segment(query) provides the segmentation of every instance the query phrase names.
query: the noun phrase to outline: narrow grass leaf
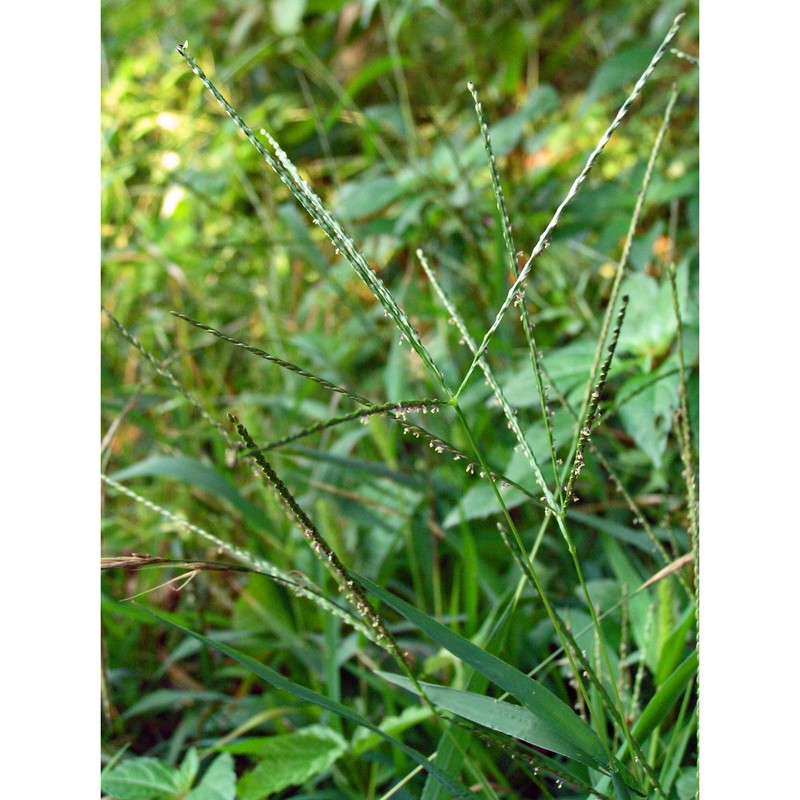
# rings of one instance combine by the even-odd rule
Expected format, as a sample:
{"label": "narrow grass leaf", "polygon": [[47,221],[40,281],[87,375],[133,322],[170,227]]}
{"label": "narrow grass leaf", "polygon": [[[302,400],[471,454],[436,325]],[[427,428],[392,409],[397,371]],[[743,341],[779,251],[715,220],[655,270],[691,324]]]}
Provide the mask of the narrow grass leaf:
{"label": "narrow grass leaf", "polygon": [[[427,683],[421,683],[429,699],[436,705],[455,714],[485,727],[579,761],[591,767],[597,767],[596,760],[588,757],[555,729],[542,721],[527,708],[471,692]],[[408,679],[397,674],[378,672],[384,679],[416,694],[416,689]]]}
{"label": "narrow grass leaf", "polygon": [[510,693],[543,723],[561,734],[571,745],[590,759],[594,767],[603,771],[608,770],[608,757],[597,734],[587,725],[562,701],[548,689],[512,666],[478,647],[471,642],[369,580],[360,576],[354,576],[365,588],[415,625],[438,644],[465,662],[505,691]]}
{"label": "narrow grass leaf", "polygon": [[686,639],[689,631],[696,620],[696,605],[691,603],[685,610],[681,618],[667,637],[659,649],[658,666],[654,678],[656,687],[663,686],[677,667],[686,648]]}
{"label": "narrow grass leaf", "polygon": [[678,699],[692,678],[697,674],[698,662],[698,652],[695,650],[680,664],[653,697],[647,705],[633,727],[632,733],[638,741],[643,742],[663,719],[673,710]]}
{"label": "narrow grass leaf", "polygon": [[465,786],[445,773],[417,751],[383,731],[368,719],[337,702],[325,696],[291,681],[255,659],[236,649],[216,641],[169,620],[159,613],[148,610],[148,613],[188,635],[229,656],[275,688],[288,693],[304,701],[324,708],[347,720],[364,727],[379,735],[393,746],[401,750],[410,758],[434,776],[456,797],[470,800],[474,796]]}

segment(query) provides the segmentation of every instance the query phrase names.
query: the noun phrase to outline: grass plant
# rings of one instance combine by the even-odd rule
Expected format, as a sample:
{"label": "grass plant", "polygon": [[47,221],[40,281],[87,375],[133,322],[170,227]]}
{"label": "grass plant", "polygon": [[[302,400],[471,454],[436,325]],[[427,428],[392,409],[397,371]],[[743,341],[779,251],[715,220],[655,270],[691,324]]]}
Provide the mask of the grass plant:
{"label": "grass plant", "polygon": [[[177,52],[310,219],[305,227],[276,185],[260,194],[227,125],[218,126],[257,224],[293,231],[304,253],[326,253],[332,267],[312,281],[278,260],[241,307],[204,312],[177,263],[170,272],[181,310],[158,318],[174,326],[174,345],[161,331],[137,337],[126,322],[130,300],[104,310],[110,349],[134,348],[114,369],[140,378],[109,401],[102,476],[107,495],[104,694],[108,729],[102,789],[119,800],[158,798],[371,797],[654,797],[670,800],[693,796],[696,770],[698,504],[693,420],[695,365],[689,255],[678,259],[677,204],[661,171],[680,88],[667,92],[653,79],[660,61],[686,55],[673,47],[684,16],[679,13],[576,174],[527,255],[518,249],[526,225],[515,226],[496,145],[509,125],[493,128],[473,82],[469,83],[478,125],[464,153],[451,141],[439,154],[461,179],[481,174],[493,201],[495,228],[474,229],[458,241],[485,248],[471,270],[454,268],[453,246],[408,247],[406,278],[396,281],[357,241],[273,133],[252,130],[182,43]],[[615,257],[599,254],[607,273],[595,291],[565,262],[597,255],[603,237],[580,238],[570,215],[599,169],[623,120],[648,90],[658,97],[662,120],[648,143]],[[389,54],[372,68],[394,80],[410,169],[391,178],[375,173],[339,208],[379,248],[381,212],[403,195],[395,192],[425,178],[425,142],[415,139],[413,95],[399,54],[403,20],[378,3]],[[663,207],[672,213],[661,281],[642,267],[637,231],[664,231]],[[336,160],[331,124],[316,114],[311,126],[327,164]],[[385,153],[385,129],[363,116],[366,143]],[[143,654],[136,681],[119,666],[125,648]],[[450,231],[470,230],[471,211],[462,204]],[[357,112],[351,93],[339,91],[339,114]],[[582,294],[568,315],[549,299]],[[320,84],[332,82],[324,64],[313,61]],[[158,718],[150,734],[131,721]],[[335,192],[348,198],[347,182],[335,179]],[[421,219],[410,193],[407,218]],[[653,185],[667,200],[648,204]],[[310,108],[314,97],[306,81],[301,92]],[[205,275],[225,282],[225,268]],[[159,442],[155,456],[141,441]],[[381,206],[374,193],[395,197]]]}

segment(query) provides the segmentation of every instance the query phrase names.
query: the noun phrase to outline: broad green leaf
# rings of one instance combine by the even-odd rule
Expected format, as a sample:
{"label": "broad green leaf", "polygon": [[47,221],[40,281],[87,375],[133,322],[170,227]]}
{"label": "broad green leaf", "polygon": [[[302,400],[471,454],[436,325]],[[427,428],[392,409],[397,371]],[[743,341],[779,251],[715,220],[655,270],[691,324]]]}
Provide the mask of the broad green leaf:
{"label": "broad green leaf", "polygon": [[299,786],[328,769],[348,749],[346,741],[335,731],[318,726],[312,726],[292,733],[259,738],[260,745],[257,752],[260,759],[259,764],[240,779],[238,789],[240,800],[260,800],[289,786]]}
{"label": "broad green leaf", "polygon": [[625,428],[639,446],[647,455],[656,468],[661,466],[669,435],[673,425],[674,414],[678,406],[678,386],[679,378],[677,374],[671,374],[653,382],[653,375],[638,375],[627,380],[621,389],[618,397],[619,405],[618,413]]}
{"label": "broad green leaf", "polygon": [[[658,280],[644,273],[631,273],[624,279],[620,292],[629,296],[629,303],[618,346],[621,353],[633,353],[652,361],[666,354],[677,331],[677,321],[674,310],[672,290],[669,279]],[[688,293],[688,262],[685,258],[676,268],[676,281],[678,296],[684,315],[688,315],[687,301]]]}
{"label": "broad green leaf", "polygon": [[[592,767],[596,766],[596,760],[588,757],[549,725],[544,723],[529,710],[523,707],[475,693],[428,683],[420,683],[431,702],[455,714],[485,727],[579,761]],[[383,678],[411,692],[417,693],[413,683],[403,676],[382,672],[378,672]]]}
{"label": "broad green leaf", "polygon": [[[595,354],[596,344],[588,340],[579,340],[545,354],[544,362],[549,378],[560,393],[565,395],[577,387],[586,385]],[[528,358],[509,374],[508,378],[501,380],[501,385],[509,403],[516,408],[529,407],[540,408],[539,399],[534,376]]]}
{"label": "broad green leaf", "polygon": [[341,188],[335,207],[336,214],[343,220],[352,220],[373,214],[383,209],[410,190],[408,182],[394,176],[380,175],[375,177],[349,182]]}
{"label": "broad green leaf", "polygon": [[591,761],[596,768],[604,771],[608,770],[609,757],[596,733],[577,716],[568,705],[539,683],[505,662],[481,649],[466,639],[367,579],[356,576],[364,587],[415,625],[438,644],[468,664],[502,689],[510,693],[539,719],[541,723],[550,727]]}
{"label": "broad green leaf", "polygon": [[202,489],[231,503],[246,521],[258,529],[263,529],[269,525],[263,511],[256,505],[246,500],[239,492],[235,485],[213,468],[191,458],[160,455],[151,457],[115,473],[111,476],[114,480],[121,482],[139,477],[159,477],[175,479]]}
{"label": "broad green leaf", "polygon": [[234,659],[275,688],[289,693],[303,700],[331,711],[341,717],[364,727],[376,733],[395,747],[401,750],[419,765],[437,777],[452,793],[454,797],[470,800],[473,796],[465,786],[445,773],[417,751],[386,733],[368,719],[337,702],[325,696],[292,682],[270,668],[242,652],[182,626],[153,611],[148,612],[155,617]]}
{"label": "broad green leaf", "polygon": [[189,793],[187,800],[236,800],[236,776],[233,758],[229,753],[222,753],[215,758],[204,774],[199,784]]}
{"label": "broad green leaf", "polygon": [[101,779],[102,791],[117,800],[159,800],[172,797],[177,793],[179,786],[179,776],[177,771],[172,767],[157,759],[149,757],[139,757],[125,761],[111,771],[103,775]]}
{"label": "broad green leaf", "polygon": [[199,769],[199,760],[196,748],[192,747],[187,752],[178,770],[177,783],[179,793],[184,794],[188,792],[194,782],[196,776]]}

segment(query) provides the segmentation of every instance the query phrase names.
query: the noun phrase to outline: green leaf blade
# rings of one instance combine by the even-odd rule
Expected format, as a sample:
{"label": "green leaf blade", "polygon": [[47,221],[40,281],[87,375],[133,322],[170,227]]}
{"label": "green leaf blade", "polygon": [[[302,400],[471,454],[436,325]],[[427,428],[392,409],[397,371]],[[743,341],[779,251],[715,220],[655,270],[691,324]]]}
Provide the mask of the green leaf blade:
{"label": "green leaf blade", "polygon": [[259,756],[260,760],[256,767],[244,775],[238,782],[239,800],[261,800],[290,786],[301,786],[311,779],[322,774],[348,750],[347,742],[335,731],[318,726],[312,726],[292,733],[260,738]]}
{"label": "green leaf blade", "polygon": [[159,800],[173,797],[179,789],[178,774],[176,770],[158,759],[147,757],[139,757],[125,761],[103,776],[101,784],[103,792],[110,795],[117,800]]}
{"label": "green leaf blade", "polygon": [[542,685],[520,671],[478,647],[472,643],[365,578],[355,575],[364,587],[415,625],[432,639],[504,690],[511,694],[540,720],[562,736],[589,759],[596,769],[608,771],[609,757],[596,733],[575,714],[572,709]]}
{"label": "green leaf blade", "polygon": [[236,800],[236,776],[233,758],[229,753],[222,753],[213,761],[203,776],[199,784],[189,793],[187,800]]}
{"label": "green leaf blade", "polygon": [[[596,760],[588,757],[550,726],[543,722],[527,708],[472,692],[421,682],[427,696],[434,704],[459,716],[493,730],[571,758],[592,767],[598,766]],[[381,677],[411,692],[417,692],[409,678],[390,673],[378,672]]]}

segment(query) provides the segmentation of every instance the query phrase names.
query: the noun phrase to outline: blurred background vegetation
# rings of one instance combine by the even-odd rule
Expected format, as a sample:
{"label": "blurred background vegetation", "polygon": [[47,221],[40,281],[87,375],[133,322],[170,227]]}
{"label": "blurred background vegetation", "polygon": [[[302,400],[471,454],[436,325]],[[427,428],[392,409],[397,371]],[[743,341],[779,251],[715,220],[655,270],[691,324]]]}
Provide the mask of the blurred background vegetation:
{"label": "blurred background vegetation", "polygon": [[[529,251],[679,11],[689,11],[675,47],[697,55],[697,5],[678,2],[485,2],[294,0],[106,0],[102,13],[102,291],[104,304],[221,421],[234,409],[262,444],[352,408],[297,376],[214,340],[170,315],[178,310],[379,402],[429,396],[434,390],[375,300],[174,51],[185,39],[198,62],[254,130],[264,127],[276,138],[397,297],[450,381],[457,385],[471,360],[439,307],[413,253],[422,247],[478,340],[488,328],[510,285],[486,159],[467,82],[475,82],[487,115],[517,245]],[[674,556],[686,551],[685,492],[673,419],[678,405],[676,323],[666,270],[672,258],[678,266],[693,429],[697,433],[698,77],[694,65],[670,56],[661,65],[562,221],[548,250],[537,260],[526,294],[547,368],[558,391],[578,406],[621,248],[672,83],[680,93],[633,248],[624,290],[632,298],[608,392],[610,413],[595,439]],[[197,631],[215,631],[303,685],[330,688],[331,623],[319,610],[259,576],[205,573],[180,592],[158,587],[166,573],[110,570],[103,577],[105,715],[103,753],[150,754],[175,762],[189,744],[209,746],[245,722],[260,732],[282,733],[320,720],[319,712],[262,689],[245,671],[177,635],[122,598],[151,589],[139,602],[156,606]],[[383,418],[340,426],[269,455],[278,471],[349,566],[472,636],[518,576],[496,532],[492,499],[458,463],[443,459]],[[149,499],[288,570],[300,569],[326,587],[324,572],[247,468],[229,467],[224,442],[103,318],[103,469]],[[629,566],[641,581],[660,567],[607,477],[591,457],[580,479],[574,527],[583,561],[600,597],[611,601],[624,590],[600,538],[624,541]],[[122,495],[104,495],[103,556],[142,552],[173,558],[218,558],[200,540]],[[489,357],[513,403],[533,426],[537,405],[519,321],[508,315],[493,342]],[[368,714],[399,713],[396,696],[369,680],[356,635],[344,629],[335,636],[341,696]],[[528,670],[548,654],[553,637],[532,594],[525,592],[502,657]],[[374,753],[341,766],[323,782],[332,797],[366,797],[406,767],[391,762],[401,756]],[[463,400],[495,466],[514,473],[513,444],[481,381],[475,380]],[[578,628],[589,615],[576,599],[569,558],[558,536],[550,533],[540,556],[548,586]],[[531,540],[541,520],[541,509],[527,503],[514,511]],[[468,442],[442,413],[429,427],[464,450]],[[494,757],[508,787],[526,785],[498,752]],[[573,422],[556,404],[556,433],[566,442]],[[678,593],[667,602],[674,621],[689,605]],[[429,753],[437,742],[420,727],[415,745]],[[432,658],[436,649],[408,642],[417,659]],[[456,667],[443,658],[440,679]]]}

